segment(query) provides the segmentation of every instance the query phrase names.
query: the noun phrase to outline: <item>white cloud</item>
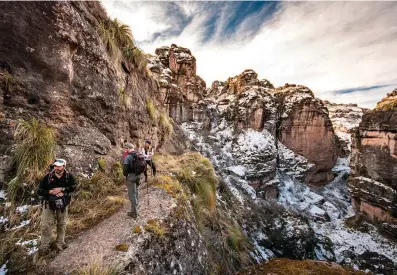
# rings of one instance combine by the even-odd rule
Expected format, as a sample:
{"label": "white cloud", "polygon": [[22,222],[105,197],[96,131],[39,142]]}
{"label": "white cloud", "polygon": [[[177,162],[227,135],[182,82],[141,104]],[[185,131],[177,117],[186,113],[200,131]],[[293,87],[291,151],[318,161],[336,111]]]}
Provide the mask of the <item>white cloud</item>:
{"label": "white cloud", "polygon": [[[110,14],[115,15],[122,21],[130,25],[137,40],[145,51],[154,52],[155,48],[173,43],[190,48],[197,59],[197,73],[205,79],[208,87],[215,79],[224,80],[239,73],[248,68],[255,69],[261,78],[266,78],[275,84],[294,83],[306,85],[313,90],[318,97],[338,102],[347,100],[371,107],[390,90],[383,88],[365,91],[358,91],[350,94],[336,95],[330,92],[336,90],[375,85],[397,83],[397,59],[396,55],[397,43],[397,3],[385,2],[283,2],[281,7],[269,20],[263,21],[258,32],[252,37],[251,27],[265,13],[265,9],[244,19],[243,23],[237,26],[234,33],[225,33],[225,27],[236,12],[232,5],[210,2],[175,2],[181,12],[171,13],[168,6],[162,3],[140,3],[128,2],[129,9],[121,9],[112,4],[104,4]],[[156,32],[170,33],[179,28],[180,32],[150,41],[152,34]],[[207,36],[209,22],[216,24],[213,35],[208,41],[203,39]]]}

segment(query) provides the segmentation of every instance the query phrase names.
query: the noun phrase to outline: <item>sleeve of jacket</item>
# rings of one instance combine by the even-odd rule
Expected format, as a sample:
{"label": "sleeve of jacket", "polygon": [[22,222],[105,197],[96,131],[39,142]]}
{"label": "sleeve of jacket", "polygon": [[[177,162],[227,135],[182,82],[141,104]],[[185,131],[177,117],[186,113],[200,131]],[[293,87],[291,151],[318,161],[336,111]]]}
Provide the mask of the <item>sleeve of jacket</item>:
{"label": "sleeve of jacket", "polygon": [[37,193],[40,196],[44,196],[49,195],[49,191],[51,190],[45,188],[48,184],[48,180],[49,174],[48,174],[40,181],[39,186]]}
{"label": "sleeve of jacket", "polygon": [[65,192],[68,193],[73,193],[71,192],[75,191],[77,184],[73,175],[71,174],[69,174],[68,182],[68,186],[66,187],[65,188]]}
{"label": "sleeve of jacket", "polygon": [[123,174],[126,178],[128,175],[129,162],[131,157],[130,155],[127,155],[124,159],[123,172]]}

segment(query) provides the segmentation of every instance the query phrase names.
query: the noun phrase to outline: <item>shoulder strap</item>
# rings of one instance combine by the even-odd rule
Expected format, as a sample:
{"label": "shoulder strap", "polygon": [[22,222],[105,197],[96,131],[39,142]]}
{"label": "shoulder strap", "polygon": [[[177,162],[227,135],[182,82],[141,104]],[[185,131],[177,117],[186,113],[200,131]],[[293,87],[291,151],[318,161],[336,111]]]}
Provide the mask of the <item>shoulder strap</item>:
{"label": "shoulder strap", "polygon": [[52,176],[53,176],[53,172],[52,171],[47,174],[48,176],[48,184],[50,184]]}

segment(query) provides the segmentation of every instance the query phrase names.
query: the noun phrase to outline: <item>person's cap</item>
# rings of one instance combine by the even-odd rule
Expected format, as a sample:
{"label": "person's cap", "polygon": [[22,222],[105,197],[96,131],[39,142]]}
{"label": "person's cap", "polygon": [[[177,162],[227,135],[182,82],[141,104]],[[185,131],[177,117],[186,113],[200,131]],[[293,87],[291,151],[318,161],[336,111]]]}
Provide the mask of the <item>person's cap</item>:
{"label": "person's cap", "polygon": [[148,144],[150,144],[152,143],[148,140],[146,140],[147,145]]}
{"label": "person's cap", "polygon": [[125,146],[125,148],[129,149],[133,149],[136,147],[131,143],[126,143]]}
{"label": "person's cap", "polygon": [[55,166],[66,166],[66,160],[62,159],[56,159],[54,163],[52,164]]}

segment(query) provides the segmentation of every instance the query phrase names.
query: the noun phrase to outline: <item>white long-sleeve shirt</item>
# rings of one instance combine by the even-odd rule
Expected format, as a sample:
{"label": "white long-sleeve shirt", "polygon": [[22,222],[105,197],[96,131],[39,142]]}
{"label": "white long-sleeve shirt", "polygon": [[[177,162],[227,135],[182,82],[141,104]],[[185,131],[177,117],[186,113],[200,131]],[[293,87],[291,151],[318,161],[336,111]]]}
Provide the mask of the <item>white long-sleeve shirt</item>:
{"label": "white long-sleeve shirt", "polygon": [[145,157],[145,160],[151,160],[153,155],[154,155],[154,150],[155,149],[151,148],[146,152],[145,148],[142,149],[142,153]]}

